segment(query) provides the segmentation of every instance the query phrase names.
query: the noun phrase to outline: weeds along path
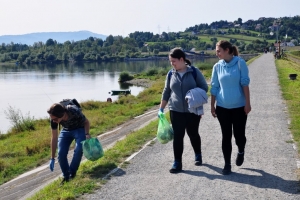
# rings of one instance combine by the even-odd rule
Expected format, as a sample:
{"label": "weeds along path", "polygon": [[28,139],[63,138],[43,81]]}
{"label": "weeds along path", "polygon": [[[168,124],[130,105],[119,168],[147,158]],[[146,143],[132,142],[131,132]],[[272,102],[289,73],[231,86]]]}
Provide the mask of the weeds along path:
{"label": "weeds along path", "polygon": [[[0,186],[0,199],[10,200],[25,199],[31,196],[36,192],[51,182],[56,179],[61,175],[61,171],[56,158],[55,168],[53,172],[50,171],[47,163],[33,170],[23,174],[20,176]],[[157,119],[158,106],[156,106],[146,112],[142,115],[136,117],[121,125],[117,127],[113,130],[109,132],[103,134],[98,137],[102,144],[104,149],[106,149],[114,145],[116,141],[117,141],[123,138],[128,134],[145,126],[153,120]],[[70,150],[68,156],[70,161],[73,155],[73,150]],[[83,160],[85,159],[83,155]]]}

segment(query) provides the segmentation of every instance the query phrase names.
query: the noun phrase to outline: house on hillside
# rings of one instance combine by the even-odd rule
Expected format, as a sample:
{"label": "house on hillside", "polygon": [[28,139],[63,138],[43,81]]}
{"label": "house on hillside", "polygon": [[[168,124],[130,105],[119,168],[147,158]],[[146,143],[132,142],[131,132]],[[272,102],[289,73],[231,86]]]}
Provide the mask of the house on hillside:
{"label": "house on hillside", "polygon": [[240,24],[236,24],[235,23],[234,28],[240,28],[242,26]]}
{"label": "house on hillside", "polygon": [[241,29],[246,30],[250,29],[249,28],[247,24],[246,23],[242,25],[241,28]]}
{"label": "house on hillside", "polygon": [[261,24],[257,24],[255,27],[256,32],[257,31],[261,30],[262,26]]}

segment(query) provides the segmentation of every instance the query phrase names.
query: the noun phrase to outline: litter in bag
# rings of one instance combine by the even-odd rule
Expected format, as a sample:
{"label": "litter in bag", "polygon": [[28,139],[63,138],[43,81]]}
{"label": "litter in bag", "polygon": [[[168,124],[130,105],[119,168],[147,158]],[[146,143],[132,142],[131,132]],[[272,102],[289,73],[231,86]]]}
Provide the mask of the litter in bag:
{"label": "litter in bag", "polygon": [[174,135],[172,127],[171,128],[170,124],[166,118],[164,113],[160,112],[159,115],[159,121],[157,133],[157,138],[160,143],[165,144],[170,141],[173,140],[173,135]]}
{"label": "litter in bag", "polygon": [[89,160],[92,161],[98,160],[100,158],[104,155],[104,152],[101,144],[97,138],[92,138],[82,141],[83,151],[84,156]]}

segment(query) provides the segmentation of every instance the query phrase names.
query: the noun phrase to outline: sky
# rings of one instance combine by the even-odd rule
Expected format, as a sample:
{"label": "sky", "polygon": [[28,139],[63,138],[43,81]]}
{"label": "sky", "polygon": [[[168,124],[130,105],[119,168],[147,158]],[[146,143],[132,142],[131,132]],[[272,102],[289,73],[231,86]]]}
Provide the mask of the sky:
{"label": "sky", "polygon": [[0,36],[5,35],[17,35],[40,32],[68,32],[85,30],[100,34],[117,36],[118,35],[126,36],[130,33],[137,31],[158,33],[167,32],[176,32],[183,31],[187,28],[198,24],[205,23],[209,24],[215,21],[225,20],[232,22],[240,18],[245,22],[250,19],[256,20],[261,17],[292,17],[300,14],[300,0],[294,0],[204,0],[101,0],[4,0],[0,0]]}

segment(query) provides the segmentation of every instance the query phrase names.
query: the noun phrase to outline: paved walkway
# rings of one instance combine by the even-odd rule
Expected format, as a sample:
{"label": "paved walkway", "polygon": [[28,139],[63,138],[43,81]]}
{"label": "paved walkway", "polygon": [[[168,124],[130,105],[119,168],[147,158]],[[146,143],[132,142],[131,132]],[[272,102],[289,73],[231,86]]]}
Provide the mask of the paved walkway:
{"label": "paved walkway", "polygon": [[281,96],[274,60],[272,54],[264,54],[252,63],[249,67],[251,81],[250,86],[252,111],[249,115],[246,132],[247,140],[244,164],[240,167],[235,166],[234,162],[237,150],[233,144],[232,163],[232,174],[227,176],[220,174],[224,164],[221,148],[221,136],[220,127],[217,120],[210,115],[210,108],[208,104],[204,107],[206,112],[200,123],[199,129],[202,140],[203,166],[195,166],[193,152],[187,135],[185,139],[185,148],[183,158],[183,172],[178,174],[170,174],[169,170],[173,161],[172,142],[164,145],[157,142],[153,145],[149,145],[132,159],[126,168],[118,170],[104,186],[93,194],[83,196],[79,199],[137,199],[224,199],[281,199],[300,199],[299,186],[296,175],[297,165],[297,152],[289,141],[292,139],[288,126],[287,108]]}

